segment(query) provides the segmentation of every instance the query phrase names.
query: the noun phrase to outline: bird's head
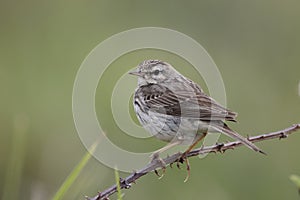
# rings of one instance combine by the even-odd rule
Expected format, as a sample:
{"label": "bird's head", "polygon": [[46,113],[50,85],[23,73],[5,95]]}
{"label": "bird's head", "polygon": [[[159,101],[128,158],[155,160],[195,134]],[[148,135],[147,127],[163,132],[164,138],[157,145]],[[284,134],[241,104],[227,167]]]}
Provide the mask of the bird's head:
{"label": "bird's head", "polygon": [[129,74],[138,76],[138,84],[140,85],[153,84],[165,83],[175,78],[180,75],[169,63],[157,60],[146,60],[138,65],[135,71],[133,71],[129,72]]}

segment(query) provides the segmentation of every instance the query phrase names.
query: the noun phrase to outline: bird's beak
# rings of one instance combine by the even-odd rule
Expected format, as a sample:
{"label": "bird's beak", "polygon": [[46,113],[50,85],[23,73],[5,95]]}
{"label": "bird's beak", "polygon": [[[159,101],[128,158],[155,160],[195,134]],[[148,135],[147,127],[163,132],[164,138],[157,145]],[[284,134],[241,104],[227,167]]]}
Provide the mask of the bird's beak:
{"label": "bird's beak", "polygon": [[143,77],[143,73],[136,71],[132,71],[128,73],[131,75],[138,76],[140,77]]}

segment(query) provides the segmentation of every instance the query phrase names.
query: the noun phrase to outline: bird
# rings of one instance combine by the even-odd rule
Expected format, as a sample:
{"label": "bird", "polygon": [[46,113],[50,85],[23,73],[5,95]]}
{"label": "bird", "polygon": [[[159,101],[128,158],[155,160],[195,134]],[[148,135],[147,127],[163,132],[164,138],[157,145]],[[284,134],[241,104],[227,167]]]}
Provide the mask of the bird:
{"label": "bird", "polygon": [[188,173],[190,173],[190,167],[188,162],[187,155],[208,133],[219,132],[239,141],[249,148],[257,152],[265,154],[261,149],[229,127],[226,123],[226,121],[236,122],[237,113],[230,110],[224,107],[204,92],[198,84],[182,75],[170,64],[164,61],[152,59],[143,61],[139,64],[134,71],[128,73],[138,77],[138,83],[133,98],[133,107],[140,124],[152,135],[162,141],[169,142],[166,146],[154,152],[152,156],[153,159],[159,159],[159,154],[174,146],[184,144],[189,146],[182,156],[177,160],[181,162],[186,161]]}

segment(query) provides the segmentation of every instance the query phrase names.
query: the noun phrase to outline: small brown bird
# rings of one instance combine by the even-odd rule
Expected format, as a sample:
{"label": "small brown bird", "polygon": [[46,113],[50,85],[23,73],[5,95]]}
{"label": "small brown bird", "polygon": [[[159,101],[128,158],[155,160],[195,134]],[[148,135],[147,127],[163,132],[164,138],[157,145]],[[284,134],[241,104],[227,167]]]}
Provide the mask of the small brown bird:
{"label": "small brown bird", "polygon": [[206,136],[208,132],[219,132],[240,141],[246,146],[251,149],[258,152],[263,153],[258,147],[228,127],[224,121],[235,121],[237,114],[225,108],[219,104],[213,99],[204,93],[202,89],[195,83],[182,75],[169,64],[165,62],[157,60],[146,60],[138,65],[136,70],[129,73],[138,76],[138,86],[135,92],[133,100],[135,112],[141,124],[146,130],[159,139],[170,143],[154,153],[153,158],[158,158],[159,153],[179,144],[189,144],[189,147],[178,160],[185,160],[189,171],[189,165],[186,156],[195,146],[201,140]]}

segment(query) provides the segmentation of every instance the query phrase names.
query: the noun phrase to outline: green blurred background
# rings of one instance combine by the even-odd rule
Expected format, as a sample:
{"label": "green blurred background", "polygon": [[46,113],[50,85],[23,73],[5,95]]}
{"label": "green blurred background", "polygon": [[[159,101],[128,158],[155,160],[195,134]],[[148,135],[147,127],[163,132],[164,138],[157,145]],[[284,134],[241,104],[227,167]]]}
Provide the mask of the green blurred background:
{"label": "green blurred background", "polygon": [[[75,77],[80,65],[89,52],[99,43],[114,34],[136,27],[153,26],[169,28],[185,33],[202,44],[217,64],[224,80],[229,108],[239,113],[238,123],[230,125],[244,135],[248,134],[253,135],[278,130],[300,121],[300,98],[298,93],[300,77],[300,2],[296,0],[243,1],[128,1],[47,1],[41,0],[16,1],[0,0],[0,89],[1,93],[0,106],[0,195],[3,199],[51,199],[68,175],[86,152],[77,135],[72,116],[72,89]],[[130,190],[124,191],[126,199],[220,199],[224,200],[241,199],[298,199],[297,189],[288,178],[290,174],[300,174],[300,134],[299,132],[282,141],[274,140],[258,144],[269,156],[258,155],[243,147],[223,154],[210,155],[204,159],[191,159],[192,175],[187,183],[183,183],[186,174],[185,170],[168,169],[164,178],[160,180],[152,174],[142,178]],[[133,52],[118,59],[112,65],[113,73],[107,72],[107,77],[111,79],[111,85],[97,90],[97,111],[107,116],[103,121],[108,136],[122,147],[132,150],[132,142],[138,151],[147,151],[164,144],[154,139],[145,140],[139,144],[136,139],[125,138],[114,123],[109,107],[102,105],[109,101],[114,82],[125,72],[145,58],[153,57],[169,61],[179,69],[186,61],[168,53],[154,50]],[[93,196],[99,191],[114,183],[114,171],[92,158],[63,199],[83,199],[84,195]],[[192,71],[181,71],[202,85],[201,78],[197,78]],[[121,172],[121,176],[128,175]]]}

